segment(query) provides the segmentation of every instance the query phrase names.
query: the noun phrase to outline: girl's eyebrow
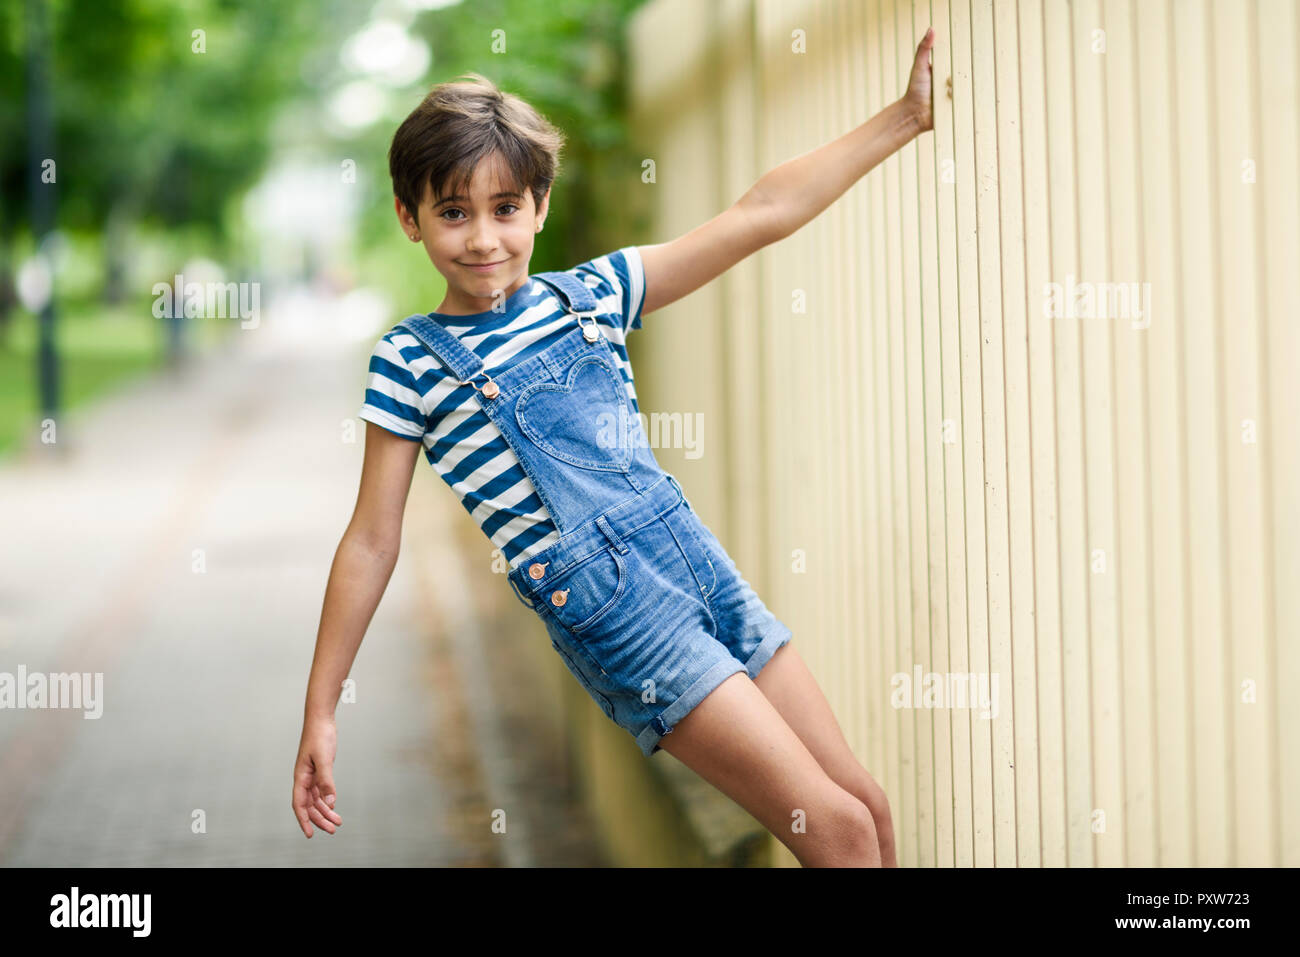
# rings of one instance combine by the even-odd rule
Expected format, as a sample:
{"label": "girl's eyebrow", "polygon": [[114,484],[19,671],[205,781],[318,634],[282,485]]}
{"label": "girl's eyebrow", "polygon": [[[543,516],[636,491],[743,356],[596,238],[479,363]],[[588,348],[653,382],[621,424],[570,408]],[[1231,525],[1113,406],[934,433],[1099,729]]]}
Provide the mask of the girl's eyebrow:
{"label": "girl's eyebrow", "polygon": [[[470,197],[463,195],[453,195],[440,201],[433,206],[434,209],[451,202],[470,202]],[[489,199],[494,200],[502,198],[522,198],[522,193],[515,192],[503,191],[492,195]]]}

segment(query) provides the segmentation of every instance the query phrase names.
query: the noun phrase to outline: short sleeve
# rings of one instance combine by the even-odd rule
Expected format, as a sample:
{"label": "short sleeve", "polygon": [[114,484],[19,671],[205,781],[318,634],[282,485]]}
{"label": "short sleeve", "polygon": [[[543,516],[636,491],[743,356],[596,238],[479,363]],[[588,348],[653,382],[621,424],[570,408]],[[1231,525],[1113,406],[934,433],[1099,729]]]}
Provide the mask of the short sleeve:
{"label": "short sleeve", "polygon": [[426,430],[426,417],[423,407],[423,400],[414,376],[400,350],[392,341],[394,333],[390,332],[378,341],[370,356],[363,404],[358,416],[404,438],[422,440]]}
{"label": "short sleeve", "polygon": [[645,288],[643,265],[638,246],[627,246],[576,266],[572,271],[590,287],[605,307],[620,314],[623,334],[641,327],[641,312],[644,300]]}

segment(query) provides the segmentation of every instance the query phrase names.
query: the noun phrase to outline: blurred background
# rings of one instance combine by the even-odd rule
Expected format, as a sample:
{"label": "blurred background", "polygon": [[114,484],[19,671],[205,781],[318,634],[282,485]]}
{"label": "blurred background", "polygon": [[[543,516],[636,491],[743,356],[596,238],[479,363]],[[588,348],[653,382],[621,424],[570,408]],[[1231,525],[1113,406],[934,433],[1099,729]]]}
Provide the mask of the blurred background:
{"label": "blurred background", "polygon": [[[444,282],[396,223],[386,156],[392,133],[432,84],[474,69],[527,98],[571,137],[531,270],[564,268],[624,243],[640,225],[617,180],[627,161],[623,29],[632,1],[474,4],[424,0],[297,2],[18,0],[0,13],[0,541],[0,672],[103,674],[102,714],[0,709],[0,863],[18,865],[367,863],[451,865],[586,864],[604,861],[562,741],[564,709],[584,706],[552,668],[553,653],[488,563],[476,560],[482,534],[424,463],[416,474],[402,559],[355,666],[358,700],[339,705],[341,834],[304,840],[288,804],[302,705],[329,564],[355,501],[365,425],[357,419],[373,342],[400,318],[437,307]],[[495,808],[507,813],[507,834],[492,831]],[[193,283],[198,308],[184,309]]]}
{"label": "blurred background", "polygon": [[[443,281],[396,225],[385,156],[393,130],[431,85],[473,69],[533,103],[569,137],[531,270],[562,269],[623,245],[668,241],[721,212],[767,170],[849,131],[902,95],[916,42],[934,25],[935,127],[884,161],[813,222],[651,317],[629,341],[642,412],[698,425],[651,443],[768,606],[792,628],[854,751],[889,794],[902,866],[1274,866],[1300,863],[1300,705],[1282,691],[1300,677],[1300,324],[1300,4],[1295,0],[654,0],[283,2],[19,0],[0,13],[0,674],[102,673],[102,717],[70,709],[0,709],[0,864],[782,865],[795,859],[746,814],[664,753],[647,762],[574,683],[494,565],[490,544],[426,465],[416,466],[399,563],[353,668],[354,692],[339,705],[339,834],[304,840],[288,806],[302,704],[326,577],[356,494],[367,353],[391,324],[440,302]],[[174,278],[232,292],[226,316],[167,314]],[[994,691],[991,709],[948,696],[964,679]]]}
{"label": "blurred background", "polygon": [[[443,293],[441,276],[403,251],[392,211],[386,153],[393,131],[432,83],[478,67],[502,85],[528,89],[533,103],[566,130],[580,131],[565,152],[564,202],[538,243],[538,258],[556,264],[576,247],[591,248],[629,224],[621,203],[613,221],[595,177],[625,143],[620,23],[634,2],[465,5],[444,0],[382,0],[376,3],[94,2],[87,0],[19,1],[0,14],[0,76],[3,80],[0,232],[1,452],[30,437],[33,414],[70,410],[122,380],[219,343],[237,323],[154,321],[155,282],[258,282],[263,302],[295,302],[308,292],[343,303],[341,327],[326,334],[365,339],[397,311],[418,312]],[[44,324],[24,320],[48,310],[57,318],[52,367],[37,361]],[[492,53],[492,30],[508,28]]]}

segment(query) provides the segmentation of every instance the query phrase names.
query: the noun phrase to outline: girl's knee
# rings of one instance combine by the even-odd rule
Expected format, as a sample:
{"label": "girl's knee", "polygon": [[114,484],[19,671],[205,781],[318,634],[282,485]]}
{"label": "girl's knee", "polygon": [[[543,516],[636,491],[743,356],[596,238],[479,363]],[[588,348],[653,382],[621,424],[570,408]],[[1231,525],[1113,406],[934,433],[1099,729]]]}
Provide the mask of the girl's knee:
{"label": "girl's knee", "polygon": [[843,791],[840,798],[830,803],[819,815],[820,821],[814,819],[809,822],[816,828],[813,851],[804,862],[805,866],[881,866],[882,858],[874,817],[866,805],[847,791]]}
{"label": "girl's knee", "polygon": [[850,789],[856,798],[868,808],[873,818],[877,830],[884,830],[891,822],[891,813],[887,796],[884,791],[869,773],[864,770],[857,778]]}
{"label": "girl's knee", "polygon": [[875,826],[880,853],[885,866],[893,867],[897,866],[894,833],[890,806],[884,790],[867,774],[865,783],[862,789],[862,799],[872,815]]}
{"label": "girl's knee", "polygon": [[851,792],[868,811],[872,820],[880,856],[888,863],[894,851],[894,835],[889,801],[884,791],[869,773],[863,770],[852,783]]}
{"label": "girl's knee", "polygon": [[858,866],[879,867],[882,863],[879,830],[873,814],[860,800],[855,800],[854,806],[848,813],[846,825],[847,837],[845,848],[850,857],[849,866]]}

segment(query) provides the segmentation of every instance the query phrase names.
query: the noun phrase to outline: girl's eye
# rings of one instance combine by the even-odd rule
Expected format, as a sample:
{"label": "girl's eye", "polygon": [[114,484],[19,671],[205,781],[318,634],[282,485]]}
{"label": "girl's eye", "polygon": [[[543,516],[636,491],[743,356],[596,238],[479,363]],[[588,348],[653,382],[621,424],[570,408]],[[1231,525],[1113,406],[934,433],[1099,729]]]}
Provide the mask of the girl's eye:
{"label": "girl's eye", "polygon": [[[498,208],[498,215],[502,209],[509,209],[513,212],[519,208],[516,204],[510,203],[506,203],[499,207]],[[454,207],[450,207],[441,214],[441,218],[446,218],[448,213],[454,212],[461,213],[462,211]],[[510,215],[508,212],[506,215]],[[453,219],[452,221],[458,221]]]}

